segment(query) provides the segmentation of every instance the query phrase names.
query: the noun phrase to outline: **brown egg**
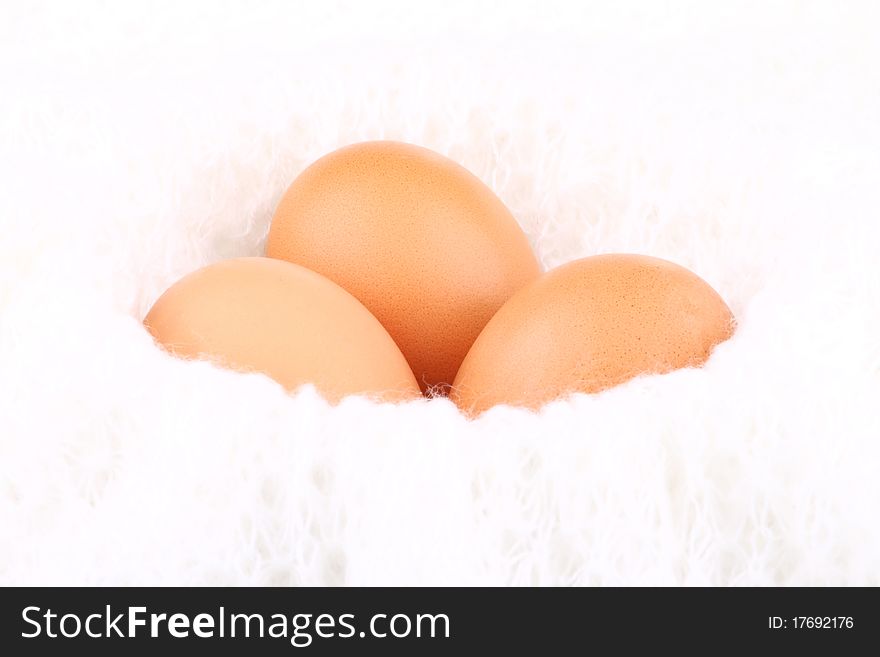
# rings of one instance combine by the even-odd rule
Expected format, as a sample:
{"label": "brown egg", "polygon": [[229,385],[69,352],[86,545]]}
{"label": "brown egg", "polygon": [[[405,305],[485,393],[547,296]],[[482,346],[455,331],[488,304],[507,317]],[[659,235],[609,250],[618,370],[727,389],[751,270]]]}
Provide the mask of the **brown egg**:
{"label": "brown egg", "polygon": [[316,161],[293,182],[278,206],[268,237],[267,255],[303,265],[330,278],[357,297],[384,325],[407,359],[422,388],[452,382],[464,356],[488,320],[513,293],[539,276],[539,267],[526,238],[507,208],[479,179],[454,162],[425,148],[397,142],[366,142],[340,149]]}
{"label": "brown egg", "polygon": [[159,298],[144,320],[145,325],[158,342],[175,355],[187,358],[204,358],[234,370],[266,373],[290,391],[305,383],[312,383],[328,400],[335,401],[349,394],[364,394],[390,401],[419,397],[420,391],[407,362],[391,338],[375,317],[349,293],[322,276],[297,265],[267,258],[239,258],[213,264],[188,275],[176,283]]}
{"label": "brown egg", "polygon": [[477,414],[499,403],[538,408],[544,403],[574,392],[595,393],[645,373],[660,373],[683,367],[702,365],[715,345],[732,336],[733,318],[727,305],[707,283],[687,269],[664,260],[645,256],[620,254],[596,256],[576,261],[550,271],[512,297],[487,324],[463,362],[450,395],[462,410]]}

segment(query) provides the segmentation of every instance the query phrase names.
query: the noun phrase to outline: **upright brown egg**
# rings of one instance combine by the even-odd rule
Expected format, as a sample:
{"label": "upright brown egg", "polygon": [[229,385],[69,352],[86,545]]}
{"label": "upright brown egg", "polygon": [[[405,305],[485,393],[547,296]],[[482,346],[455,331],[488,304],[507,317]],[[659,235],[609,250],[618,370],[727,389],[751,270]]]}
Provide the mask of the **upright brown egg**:
{"label": "upright brown egg", "polygon": [[601,255],[572,262],[549,272],[513,296],[486,325],[462,364],[450,396],[466,412],[479,413],[499,403],[536,408],[551,400],[575,392],[595,393],[645,373],[659,373],[704,363],[714,346],[732,336],[733,318],[725,302],[706,282],[685,268],[661,259],[638,255]]}
{"label": "upright brown egg", "polygon": [[508,209],[479,179],[454,162],[425,148],[397,142],[366,142],[343,148],[316,161],[292,183],[278,206],[268,235],[267,255],[303,265],[330,278],[357,297],[384,325],[407,359],[421,387],[451,383],[465,354],[489,319],[513,293],[539,276],[539,267],[526,238]]}
{"label": "upright brown egg", "polygon": [[156,302],[144,320],[145,325],[158,342],[175,355],[186,358],[204,358],[234,370],[265,373],[290,390],[311,382],[328,400],[335,401],[348,394],[364,394],[391,401],[420,397],[420,391],[405,359],[391,338],[375,317],[349,293],[324,277],[297,265],[267,258],[239,258],[213,264],[188,275],[169,288]]}

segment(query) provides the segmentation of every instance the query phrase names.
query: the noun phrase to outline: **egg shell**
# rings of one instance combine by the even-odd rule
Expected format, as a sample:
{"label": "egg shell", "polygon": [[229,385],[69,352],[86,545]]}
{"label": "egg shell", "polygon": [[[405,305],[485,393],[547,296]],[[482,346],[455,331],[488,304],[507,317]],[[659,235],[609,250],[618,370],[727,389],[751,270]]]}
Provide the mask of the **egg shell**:
{"label": "egg shell", "polygon": [[383,324],[403,352],[423,389],[451,383],[465,354],[489,319],[513,293],[540,275],[539,266],[526,237],[509,211],[491,190],[462,166],[428,149],[397,142],[365,142],[342,148],[317,160],[292,183],[279,204],[268,235],[267,256],[301,264],[332,279],[358,298]]}
{"label": "egg shell", "polygon": [[706,282],[687,269],[667,261],[642,255],[610,254],[578,260],[552,270],[513,296],[486,325],[460,367],[451,395],[460,408],[475,415],[497,404],[517,405],[536,409],[547,402],[574,392],[595,393],[645,373],[660,373],[688,366],[699,366],[707,359],[714,346],[732,336],[733,318],[725,302]]}
{"label": "egg shell", "polygon": [[228,260],[213,264],[187,275],[167,290],[156,302],[143,322],[157,341],[173,354],[181,357],[207,359],[234,370],[266,373],[290,391],[310,382],[327,398],[334,402],[349,394],[364,394],[388,401],[397,401],[417,397],[421,394],[409,366],[392,339],[378,321],[359,301],[333,282],[303,267],[278,260],[255,257]]}

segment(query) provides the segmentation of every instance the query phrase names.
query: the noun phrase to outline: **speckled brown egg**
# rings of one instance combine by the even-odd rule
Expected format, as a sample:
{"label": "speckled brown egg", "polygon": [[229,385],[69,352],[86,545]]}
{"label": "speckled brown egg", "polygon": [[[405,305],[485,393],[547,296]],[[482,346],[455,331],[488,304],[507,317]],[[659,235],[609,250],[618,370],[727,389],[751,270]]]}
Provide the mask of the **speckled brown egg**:
{"label": "speckled brown egg", "polygon": [[278,206],[268,237],[267,255],[306,266],[330,278],[357,297],[384,325],[407,359],[422,388],[451,383],[464,356],[486,323],[512,294],[539,275],[539,267],[526,238],[508,209],[480,180],[458,164],[425,148],[397,142],[366,142],[343,148],[317,160],[292,183]]}
{"label": "speckled brown egg", "polygon": [[267,258],[239,258],[213,264],[188,275],[169,288],[156,302],[144,320],[144,324],[159,343],[173,354],[185,358],[207,359],[230,369],[267,374],[291,391],[310,382],[329,400],[336,401],[349,394],[365,394],[382,400],[397,401],[421,396],[409,366],[392,339],[374,316],[356,299],[330,280],[301,266]]}
{"label": "speckled brown egg", "polygon": [[487,324],[460,367],[451,396],[461,409],[477,414],[499,403],[536,408],[549,401],[574,392],[594,393],[647,373],[660,373],[688,366],[699,366],[707,359],[714,346],[732,336],[733,318],[725,302],[706,282],[687,269],[667,261],[647,256],[618,254],[596,256],[572,262],[547,273],[512,297]]}

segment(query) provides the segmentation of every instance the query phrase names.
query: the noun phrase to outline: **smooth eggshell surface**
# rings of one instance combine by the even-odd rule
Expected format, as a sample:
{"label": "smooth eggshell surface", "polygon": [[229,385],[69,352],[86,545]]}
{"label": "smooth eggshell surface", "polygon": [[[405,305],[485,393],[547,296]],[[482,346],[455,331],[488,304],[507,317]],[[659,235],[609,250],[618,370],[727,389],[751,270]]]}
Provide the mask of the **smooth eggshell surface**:
{"label": "smooth eggshell surface", "polygon": [[267,258],[239,258],[213,264],[188,275],[176,283],[159,298],[143,322],[158,342],[176,356],[207,359],[234,370],[266,373],[290,391],[305,383],[312,383],[328,400],[335,401],[349,394],[364,394],[388,401],[397,401],[420,396],[420,390],[405,359],[391,338],[375,317],[359,302],[342,288],[322,276],[297,265]]}
{"label": "smooth eggshell surface", "polygon": [[422,147],[396,142],[366,142],[343,148],[316,161],[292,183],[277,208],[268,237],[267,256],[301,264],[330,278],[357,297],[382,323],[402,350],[422,388],[451,383],[464,356],[488,320],[513,293],[539,276],[539,266],[520,227],[505,206],[479,179],[451,160]]}
{"label": "smooth eggshell surface", "polygon": [[732,336],[733,318],[725,302],[705,281],[683,267],[653,257],[620,254],[597,256],[575,261],[550,271],[511,298],[488,323],[463,362],[450,395],[463,411],[477,414],[499,403],[536,408],[547,402],[574,392],[595,393],[645,373],[660,373],[688,366],[701,366],[714,346]]}

